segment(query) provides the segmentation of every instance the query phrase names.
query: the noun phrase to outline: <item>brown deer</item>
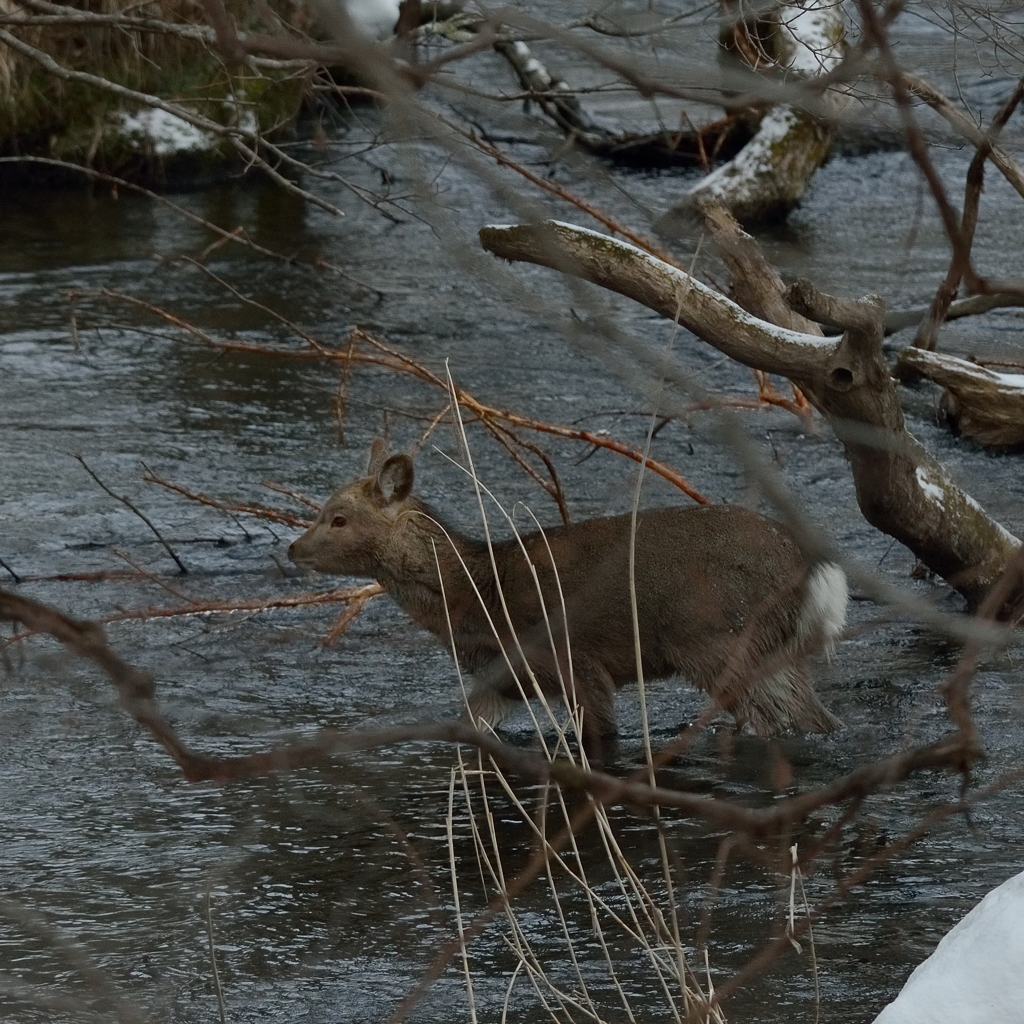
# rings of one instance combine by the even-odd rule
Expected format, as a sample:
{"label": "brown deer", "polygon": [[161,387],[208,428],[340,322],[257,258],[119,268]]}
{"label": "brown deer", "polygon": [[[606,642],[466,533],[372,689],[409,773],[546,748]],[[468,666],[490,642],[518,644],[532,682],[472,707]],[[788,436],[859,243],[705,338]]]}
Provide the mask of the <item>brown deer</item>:
{"label": "brown deer", "polygon": [[[329,573],[375,578],[414,620],[453,647],[461,665],[476,675],[467,710],[472,720],[496,725],[518,701],[539,691],[583,708],[584,739],[589,749],[600,750],[601,738],[615,733],[614,689],[638,678],[629,579],[631,516],[623,515],[546,529],[488,545],[454,531],[433,508],[412,494],[414,471],[409,455],[388,456],[383,442],[375,442],[365,476],[333,492],[313,525],[289,547],[289,556],[297,565]],[[645,510],[637,514],[634,567],[639,638],[645,679],[681,673],[760,736],[788,729],[829,731],[839,724],[815,695],[803,664],[814,648],[831,650],[845,623],[847,588],[842,569],[826,561],[809,566],[791,536],[776,522],[735,505]]]}

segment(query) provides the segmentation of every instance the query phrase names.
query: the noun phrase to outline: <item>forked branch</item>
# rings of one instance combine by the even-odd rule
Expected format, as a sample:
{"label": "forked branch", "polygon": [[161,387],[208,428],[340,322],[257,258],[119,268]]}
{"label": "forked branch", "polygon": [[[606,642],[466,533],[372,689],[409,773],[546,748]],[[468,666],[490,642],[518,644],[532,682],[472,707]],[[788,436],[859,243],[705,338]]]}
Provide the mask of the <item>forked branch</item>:
{"label": "forked branch", "polygon": [[[880,303],[867,301],[851,304],[821,297],[808,286],[803,291],[812,313],[838,322],[845,330],[841,338],[826,338],[778,326],[750,313],[681,270],[625,242],[568,224],[548,221],[540,225],[487,226],[479,232],[484,247],[501,258],[535,263],[577,276],[623,294],[676,321],[719,350],[754,369],[790,377],[828,419],[848,454],[861,510],[870,523],[903,543],[977,608],[1021,544],[967,495],[908,431],[882,351],[883,315]],[[1001,617],[1012,617],[1024,601],[1024,587],[1012,593]]]}

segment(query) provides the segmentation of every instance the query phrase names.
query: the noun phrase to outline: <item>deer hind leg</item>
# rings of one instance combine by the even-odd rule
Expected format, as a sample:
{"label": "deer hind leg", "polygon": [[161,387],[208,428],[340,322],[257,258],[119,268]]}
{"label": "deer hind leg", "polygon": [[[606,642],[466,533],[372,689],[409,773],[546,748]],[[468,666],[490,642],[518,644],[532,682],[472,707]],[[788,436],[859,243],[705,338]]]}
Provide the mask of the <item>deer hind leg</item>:
{"label": "deer hind leg", "polygon": [[467,706],[461,718],[475,727],[487,727],[496,728],[512,712],[519,702],[505,696],[488,682],[477,682],[467,697]]}
{"label": "deer hind leg", "polygon": [[610,674],[601,663],[584,662],[578,666],[572,681],[572,690],[564,695],[571,712],[577,708],[582,712],[582,744],[591,762],[600,763],[614,754],[616,737],[618,732],[614,709],[615,684]]}
{"label": "deer hind leg", "polygon": [[789,729],[807,732],[827,733],[839,728],[842,723],[824,707],[817,695],[802,664],[788,664],[749,684],[727,707],[739,724],[748,724],[757,735],[767,737]]}

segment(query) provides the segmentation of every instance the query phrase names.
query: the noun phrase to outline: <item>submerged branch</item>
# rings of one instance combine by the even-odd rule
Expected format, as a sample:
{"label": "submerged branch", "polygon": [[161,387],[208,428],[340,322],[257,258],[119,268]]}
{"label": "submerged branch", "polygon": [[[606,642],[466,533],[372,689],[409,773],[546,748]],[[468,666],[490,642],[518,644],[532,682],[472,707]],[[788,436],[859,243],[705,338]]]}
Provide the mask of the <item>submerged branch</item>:
{"label": "submerged branch", "polygon": [[[947,321],[970,316],[980,315],[996,309],[1012,307],[1024,306],[1024,295],[1017,293],[1001,293],[997,292],[969,296],[952,302],[943,319]],[[892,310],[885,314],[884,325],[886,333],[890,334],[909,327],[918,326],[931,311],[931,306],[906,310]]]}
{"label": "submerged branch", "polygon": [[942,412],[958,432],[990,448],[1012,449],[1024,446],[1024,373],[1001,373],[963,359],[910,346],[902,351],[897,365],[929,379],[946,389],[942,402]]}
{"label": "submerged branch", "polygon": [[345,732],[325,728],[306,741],[274,747],[264,752],[230,757],[217,757],[192,750],[178,735],[157,708],[154,678],[122,660],[109,646],[102,628],[96,623],[73,620],[41,602],[18,596],[0,588],[0,620],[20,622],[34,632],[50,634],[76,654],[100,666],[117,689],[124,709],[164,747],[190,782],[221,782],[264,775],[324,763],[339,754],[413,742],[468,743],[519,776],[533,782],[555,782],[566,789],[587,792],[604,805],[625,804],[643,808],[672,807],[717,827],[742,832],[756,839],[766,839],[801,822],[818,809],[883,790],[921,770],[939,768],[960,772],[979,756],[972,742],[965,744],[958,734],[880,759],[851,772],[818,789],[778,800],[769,808],[749,808],[724,799],[669,789],[635,779],[622,779],[505,743],[463,722],[434,723]]}
{"label": "submerged branch", "polygon": [[97,624],[105,624],[127,621],[151,621],[157,619],[181,618],[201,615],[226,614],[244,612],[260,612],[281,609],[301,608],[328,604],[345,603],[349,606],[344,614],[348,615],[348,624],[368,601],[384,593],[380,584],[372,583],[359,586],[340,588],[267,598],[190,601],[186,604],[172,607],[150,607],[119,612],[96,619]]}
{"label": "submerged branch", "polygon": [[86,462],[81,455],[75,454],[74,458],[79,462],[91,478],[109,495],[124,505],[146,524],[178,567],[182,575],[188,575],[188,570],[152,521],[126,496],[118,495],[109,487],[102,480]]}

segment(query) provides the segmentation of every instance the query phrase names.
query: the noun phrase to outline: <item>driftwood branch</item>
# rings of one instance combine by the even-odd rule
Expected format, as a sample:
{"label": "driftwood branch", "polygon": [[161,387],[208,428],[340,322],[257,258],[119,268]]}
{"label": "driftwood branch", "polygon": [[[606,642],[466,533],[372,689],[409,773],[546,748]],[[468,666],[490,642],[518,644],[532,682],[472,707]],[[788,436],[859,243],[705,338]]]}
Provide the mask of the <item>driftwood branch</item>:
{"label": "driftwood branch", "polygon": [[871,330],[875,326],[878,315],[878,303],[874,300],[854,300],[842,298],[818,291],[812,283],[806,280],[800,280],[791,284],[786,291],[786,299],[791,308],[821,325],[840,330],[855,328],[862,330]]}
{"label": "driftwood branch", "polygon": [[[702,197],[713,196],[723,201],[739,221],[753,222],[783,217],[800,200],[813,176],[830,151],[835,134],[835,116],[848,102],[846,94],[830,87],[815,97],[830,116],[823,118],[805,106],[781,102],[766,111],[752,138],[730,161],[711,172],[690,189],[663,224],[670,231],[675,218],[696,212]],[[783,3],[769,8],[754,8],[756,15],[748,15],[746,5],[723,4],[724,10],[740,12],[725,32],[723,41],[728,50],[767,81],[773,75],[789,82],[813,80],[836,69],[845,54],[845,27],[838,6],[829,0],[809,0],[800,4]]]}
{"label": "driftwood branch", "polygon": [[634,246],[598,232],[557,221],[548,221],[541,225],[488,226],[480,230],[482,246],[503,259],[535,263],[581,277],[633,299],[678,322],[727,355],[754,368],[794,379],[810,367],[822,373],[839,350],[839,341],[774,326],[746,312],[742,307],[681,270]]}
{"label": "driftwood branch", "polygon": [[[764,257],[754,238],[742,229],[721,198],[707,194],[696,201],[705,225],[717,244],[732,281],[731,296],[743,308],[761,319],[782,327],[814,336],[825,336],[821,326],[796,310],[788,300],[786,287],[779,274]],[[805,396],[794,383],[793,412],[805,417],[813,416],[813,409]],[[763,398],[774,391],[766,373],[755,369],[760,394]]]}
{"label": "driftwood branch", "polygon": [[[995,292],[975,295],[952,301],[944,317],[948,321],[969,316],[980,315],[995,309],[1024,305],[1024,294]],[[887,334],[918,325],[929,313],[932,307],[928,306],[907,310],[896,310],[885,313],[884,326]]]}
{"label": "driftwood branch", "polygon": [[722,199],[705,195],[698,203],[705,225],[717,244],[732,280],[731,295],[740,306],[761,319],[781,327],[806,334],[823,338],[824,333],[813,314],[805,315],[789,301],[786,287],[778,273],[764,257],[755,239],[740,227]]}
{"label": "driftwood branch", "polygon": [[[631,245],[585,229],[556,221],[539,225],[489,226],[479,232],[484,247],[501,258],[537,263],[589,280],[629,297],[678,322],[722,352],[755,369],[786,376],[793,380],[832,424],[850,459],[860,509],[871,524],[903,543],[977,608],[1021,544],[955,483],[941,465],[907,432],[895,388],[882,353],[882,311],[879,303],[858,303],[846,309],[833,300],[830,315],[839,320],[855,319],[838,339],[785,329],[758,318],[682,271]],[[1002,614],[1009,615],[1024,599],[1024,590],[1013,595]]]}
{"label": "driftwood branch", "polygon": [[524,91],[571,141],[593,154],[616,162],[647,167],[700,166],[708,170],[713,159],[731,157],[746,143],[751,133],[746,121],[734,115],[690,130],[660,131],[639,133],[613,131],[595,122],[580,102],[576,92],[554,74],[534,55],[524,41],[495,42],[495,50],[504,56],[515,72]]}
{"label": "driftwood branch", "polygon": [[950,424],[960,433],[990,448],[1016,448],[1024,446],[1024,373],[1001,373],[960,358],[910,346],[902,351],[897,365],[929,379],[946,389],[942,401],[942,410]]}

